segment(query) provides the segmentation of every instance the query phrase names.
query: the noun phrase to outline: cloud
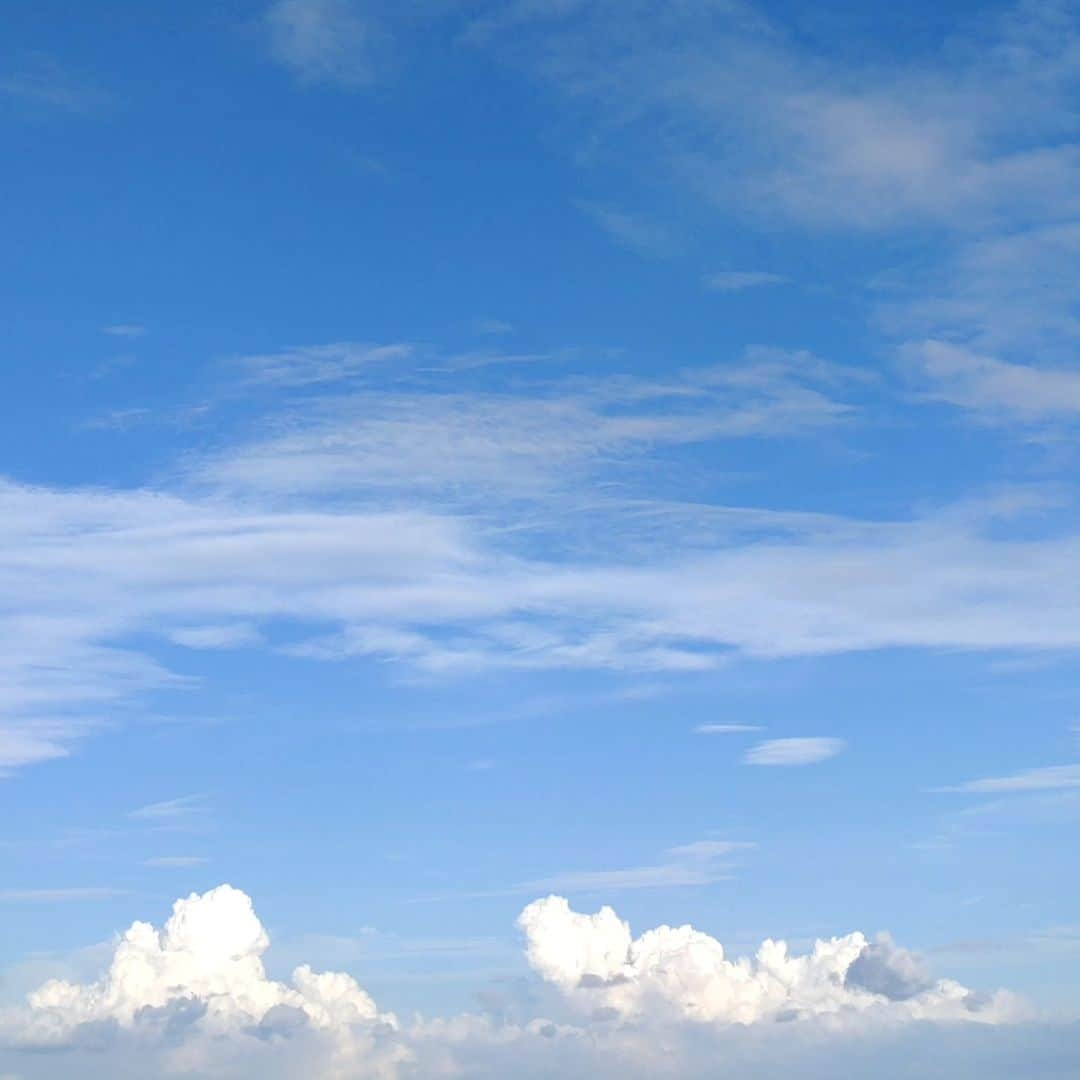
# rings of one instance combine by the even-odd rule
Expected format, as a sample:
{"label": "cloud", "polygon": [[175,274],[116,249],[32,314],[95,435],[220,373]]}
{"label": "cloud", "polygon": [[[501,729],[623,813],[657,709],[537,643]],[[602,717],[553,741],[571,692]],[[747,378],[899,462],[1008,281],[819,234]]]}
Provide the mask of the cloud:
{"label": "cloud", "polygon": [[[782,941],[766,940],[753,957],[729,958],[718,940],[689,926],[660,926],[635,938],[611,907],[582,915],[557,895],[529,903],[518,920],[535,983],[524,1014],[500,1017],[496,1012],[402,1022],[380,1008],[350,975],[296,967],[288,983],[269,978],[262,962],[270,941],[247,895],[225,885],[178,900],[162,928],[136,921],[117,941],[105,973],[93,983],[51,979],[29,994],[25,1004],[0,1011],[0,1051],[3,1067],[33,1070],[34,1080],[70,1075],[134,1076],[125,1060],[157,1075],[176,1073],[226,1078],[256,1075],[292,1080],[305,1076],[391,1080],[408,1077],[539,1075],[702,1075],[702,1061],[732,1059],[746,1075],[751,1063],[772,1064],[767,1046],[819,1047],[833,1056],[851,1051],[850,1038],[889,1039],[910,1026],[939,1041],[959,1024],[983,1031],[1024,1018],[1024,1008],[1007,993],[981,994],[926,972],[918,959],[882,935],[871,941],[859,933],[818,941],[807,954],[793,955]],[[884,1042],[866,1048],[879,1055]]]}
{"label": "cloud", "polygon": [[860,932],[816,943],[811,954],[793,957],[784,942],[765,941],[752,960],[729,961],[719,941],[688,926],[675,928],[661,926],[633,940],[628,926],[607,906],[592,916],[575,913],[564,898],[552,896],[528,905],[518,922],[525,934],[530,965],[544,979],[556,986],[585,1013],[601,1009],[612,1018],[629,1023],[654,1013],[704,1023],[751,1024],[867,1010],[894,1011],[911,1019],[975,1019],[998,1020],[1008,999],[983,1000],[955,982],[930,980],[910,954],[895,948],[887,937],[870,943]]}
{"label": "cloud", "polygon": [[345,342],[293,347],[273,353],[235,357],[231,363],[242,375],[244,381],[254,384],[294,388],[342,381],[364,373],[367,369],[390,362],[409,358],[414,353],[411,346],[403,344],[377,346],[358,343]]}
{"label": "cloud", "polygon": [[781,284],[788,281],[787,277],[773,273],[757,271],[726,271],[712,274],[706,280],[706,287],[711,290],[721,292],[739,292],[751,288]]}
{"label": "cloud", "polygon": [[123,895],[125,890],[106,887],[70,887],[66,888],[18,889],[0,890],[0,902],[43,903],[63,902],[107,898]]}
{"label": "cloud", "polygon": [[818,737],[807,737],[770,740],[760,743],[746,752],[744,759],[745,764],[761,766],[800,766],[814,764],[836,756],[844,750],[846,745],[843,739]]}
{"label": "cloud", "polygon": [[203,815],[207,812],[205,795],[189,795],[140,807],[130,812],[128,816],[133,819],[155,823],[171,823]]}
{"label": "cloud", "polygon": [[1052,791],[1080,788],[1080,764],[1070,764],[1035,768],[1011,775],[973,780],[957,785],[936,789],[943,792],[974,793],[998,793]]}
{"label": "cloud", "polygon": [[607,206],[591,203],[580,203],[581,207],[604,231],[621,245],[641,255],[654,258],[667,258],[677,254],[681,246],[676,238],[667,227],[640,216]]}
{"label": "cloud", "polygon": [[697,725],[693,730],[694,734],[705,735],[722,735],[748,733],[762,730],[762,726],[756,725],[730,723],[708,723]]}
{"label": "cloud", "polygon": [[729,877],[730,866],[725,860],[731,853],[752,849],[757,845],[748,842],[704,840],[668,849],[666,861],[657,865],[612,869],[567,872],[544,878],[520,883],[503,892],[511,895],[553,891],[588,893],[662,887],[671,888],[706,885]]}
{"label": "cloud", "polygon": [[974,353],[964,347],[930,340],[904,347],[904,355],[910,365],[929,381],[931,396],[999,421],[1031,422],[1074,417],[1080,413],[1080,372],[1011,363]]}
{"label": "cloud", "polygon": [[475,328],[477,332],[484,335],[499,336],[512,334],[515,328],[512,323],[504,320],[494,319],[480,319],[475,324]]}
{"label": "cloud", "polygon": [[20,100],[28,104],[49,107],[75,113],[84,113],[108,105],[112,99],[110,95],[89,81],[75,75],[53,57],[41,53],[31,56],[19,67],[0,75],[0,93]]}
{"label": "cloud", "polygon": [[193,649],[228,649],[256,645],[262,640],[257,628],[248,623],[231,623],[230,624],[184,627],[175,629],[169,632],[168,637],[176,644]]}
{"label": "cloud", "polygon": [[[1066,529],[1043,535],[999,527],[1025,509],[1014,500],[955,506],[919,519],[880,521],[721,507],[685,507],[592,496],[590,477],[612,477],[610,458],[652,439],[685,440],[699,424],[702,432],[744,427],[733,392],[777,393],[771,374],[739,369],[670,384],[600,384],[582,403],[489,399],[439,400],[426,415],[414,399],[335,421],[332,427],[248,446],[203,467],[199,493],[32,488],[0,483],[0,574],[8,604],[0,626],[0,764],[10,768],[68,754],[76,740],[123,718],[127,704],[192,683],[166,668],[154,644],[197,628],[291,624],[291,653],[319,659],[377,658],[432,678],[506,670],[708,671],[732,660],[824,655],[883,648],[1055,651],[1080,649],[1080,596],[1072,586],[1080,559],[1080,538]],[[655,403],[693,401],[693,419]]]}
{"label": "cloud", "polygon": [[272,56],[295,73],[304,82],[330,84],[346,88],[363,87],[375,81],[382,66],[383,36],[378,27],[350,0],[276,0],[265,13],[264,23]]}
{"label": "cloud", "polygon": [[146,328],[140,325],[134,324],[116,324],[103,327],[102,332],[106,335],[128,339],[136,339],[145,336],[148,332]]}
{"label": "cloud", "polygon": [[[728,439],[796,437],[846,422],[856,410],[840,397],[861,381],[859,374],[807,354],[758,347],[747,350],[737,362],[687,370],[656,381],[628,376],[550,381],[508,391],[399,393],[370,388],[361,395],[320,402],[292,420],[288,415],[277,424],[281,432],[192,463],[191,479],[206,486],[248,490],[340,493],[358,488],[477,493],[488,506],[493,488],[520,496],[538,488],[564,487],[597,466],[612,469],[663,446],[679,447]],[[331,345],[247,358],[238,362],[251,380],[285,387],[340,380],[388,359],[406,358],[412,350],[404,345],[354,347]],[[523,358],[483,357],[484,365]]]}

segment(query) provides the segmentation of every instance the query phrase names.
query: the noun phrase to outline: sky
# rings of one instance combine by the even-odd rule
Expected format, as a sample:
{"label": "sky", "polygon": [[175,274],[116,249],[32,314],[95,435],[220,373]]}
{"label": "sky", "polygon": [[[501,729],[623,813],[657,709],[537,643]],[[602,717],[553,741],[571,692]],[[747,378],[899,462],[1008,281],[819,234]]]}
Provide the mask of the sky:
{"label": "sky", "polygon": [[1080,1073],[1080,691],[1080,493],[1076,485],[1080,412],[1080,15],[1068,1],[881,5],[718,0],[192,0],[182,5],[14,0],[0,42],[0,128],[3,134],[0,275],[0,1080],[184,1078],[634,1077],[1073,1077]]}

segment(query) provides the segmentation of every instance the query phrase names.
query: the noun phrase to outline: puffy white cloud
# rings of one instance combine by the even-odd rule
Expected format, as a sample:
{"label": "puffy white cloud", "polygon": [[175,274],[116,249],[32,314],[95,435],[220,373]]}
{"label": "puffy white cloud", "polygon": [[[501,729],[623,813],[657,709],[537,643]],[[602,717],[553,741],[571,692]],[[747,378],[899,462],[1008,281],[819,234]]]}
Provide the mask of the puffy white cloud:
{"label": "puffy white cloud", "polygon": [[295,1015],[296,1021],[324,1029],[376,1023],[397,1026],[393,1015],[380,1016],[371,998],[347,974],[316,974],[306,967],[296,969],[291,986],[268,979],[261,959],[270,942],[246,894],[225,884],[204,894],[178,900],[162,930],[137,921],[120,938],[108,970],[100,981],[85,986],[53,979],[29,996],[28,1041],[47,1044],[66,1040],[82,1025],[110,1022],[130,1029],[148,1011],[193,1007],[197,1025],[217,1033],[246,1028]]}
{"label": "puffy white cloud", "polygon": [[861,932],[817,942],[808,954],[792,955],[784,941],[765,940],[753,958],[728,959],[720,942],[690,926],[655,928],[633,939],[628,925],[608,906],[591,916],[574,912],[564,898],[551,896],[528,905],[518,921],[526,936],[528,961],[541,977],[558,987],[583,1013],[624,1022],[636,1022],[659,1015],[671,1020],[718,1024],[746,1024],[872,1012],[886,1021],[974,1019],[993,1023],[1008,1017],[1016,1005],[1008,995],[983,997],[950,980],[933,980],[924,973],[912,955],[895,947],[886,936],[870,943]]}
{"label": "puffy white cloud", "polygon": [[860,932],[819,942],[805,955],[793,955],[782,941],[765,941],[753,958],[728,959],[719,941],[691,927],[659,927],[634,938],[628,925],[608,906],[591,915],[576,912],[558,895],[534,901],[520,915],[528,962],[539,980],[525,1016],[469,1014],[400,1024],[392,1014],[382,1012],[350,975],[298,967],[287,984],[268,977],[262,962],[269,940],[245,893],[226,885],[178,900],[162,929],[137,921],[117,941],[107,971],[96,982],[49,981],[29,995],[25,1006],[0,1013],[0,1064],[43,1080],[72,1075],[129,1077],[137,1067],[161,1075],[236,1078],[255,1075],[292,1080],[314,1075],[339,1080],[400,1077],[542,1075],[703,1075],[701,1061],[755,1057],[776,1041],[739,1032],[766,1031],[785,1021],[785,1039],[842,1047],[849,1038],[902,1029],[913,1021],[1001,1023],[1021,1016],[1010,995],[981,996],[952,981],[930,978],[916,959],[884,937],[869,942]]}

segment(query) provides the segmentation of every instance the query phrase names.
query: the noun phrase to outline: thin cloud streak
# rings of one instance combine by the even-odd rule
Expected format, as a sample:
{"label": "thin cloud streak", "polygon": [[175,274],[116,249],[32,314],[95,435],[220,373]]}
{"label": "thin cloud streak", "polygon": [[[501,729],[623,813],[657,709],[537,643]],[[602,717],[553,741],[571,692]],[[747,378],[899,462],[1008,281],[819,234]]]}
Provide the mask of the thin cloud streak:
{"label": "thin cloud streak", "polygon": [[816,764],[836,756],[847,747],[843,739],[822,737],[806,737],[770,740],[759,744],[747,751],[743,759],[745,764],[757,766],[775,766],[784,767]]}

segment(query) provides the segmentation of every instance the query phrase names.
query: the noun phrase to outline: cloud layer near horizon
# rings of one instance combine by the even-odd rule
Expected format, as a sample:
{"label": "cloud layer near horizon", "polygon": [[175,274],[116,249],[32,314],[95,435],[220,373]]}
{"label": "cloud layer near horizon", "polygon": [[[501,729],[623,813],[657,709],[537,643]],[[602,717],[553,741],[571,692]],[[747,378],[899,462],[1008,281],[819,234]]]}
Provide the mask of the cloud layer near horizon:
{"label": "cloud layer near horizon", "polygon": [[[670,1068],[698,1050],[695,1042],[745,1038],[737,1031],[783,1024],[789,1032],[808,1024],[822,1037],[892,1031],[912,1023],[995,1025],[1022,1020],[1023,1008],[1010,994],[979,995],[953,981],[931,978],[913,955],[895,946],[886,935],[870,942],[861,932],[817,942],[808,954],[793,955],[782,941],[765,941],[752,958],[728,959],[719,941],[693,928],[660,926],[633,939],[628,925],[608,906],[591,915],[574,912],[565,899],[553,895],[529,904],[519,918],[529,964],[540,982],[530,1015],[511,1020],[488,1013],[402,1022],[377,1006],[350,975],[296,968],[288,984],[268,978],[262,960],[270,942],[247,894],[226,885],[178,900],[162,929],[137,921],[118,939],[108,969],[99,980],[85,985],[53,979],[29,995],[26,1005],[0,1012],[0,1052],[30,1063],[34,1076],[63,1075],[74,1062],[123,1049],[155,1064],[155,1075],[234,1076],[275,1052],[275,1076],[366,1077],[498,1075],[491,1062],[516,1060],[525,1072],[537,1065],[536,1047],[545,1043],[578,1053],[583,1045],[612,1076],[641,1053],[644,1033],[662,1039]],[[59,1071],[36,1071],[46,1048]],[[489,1062],[474,1074],[465,1063],[478,1055]]]}

